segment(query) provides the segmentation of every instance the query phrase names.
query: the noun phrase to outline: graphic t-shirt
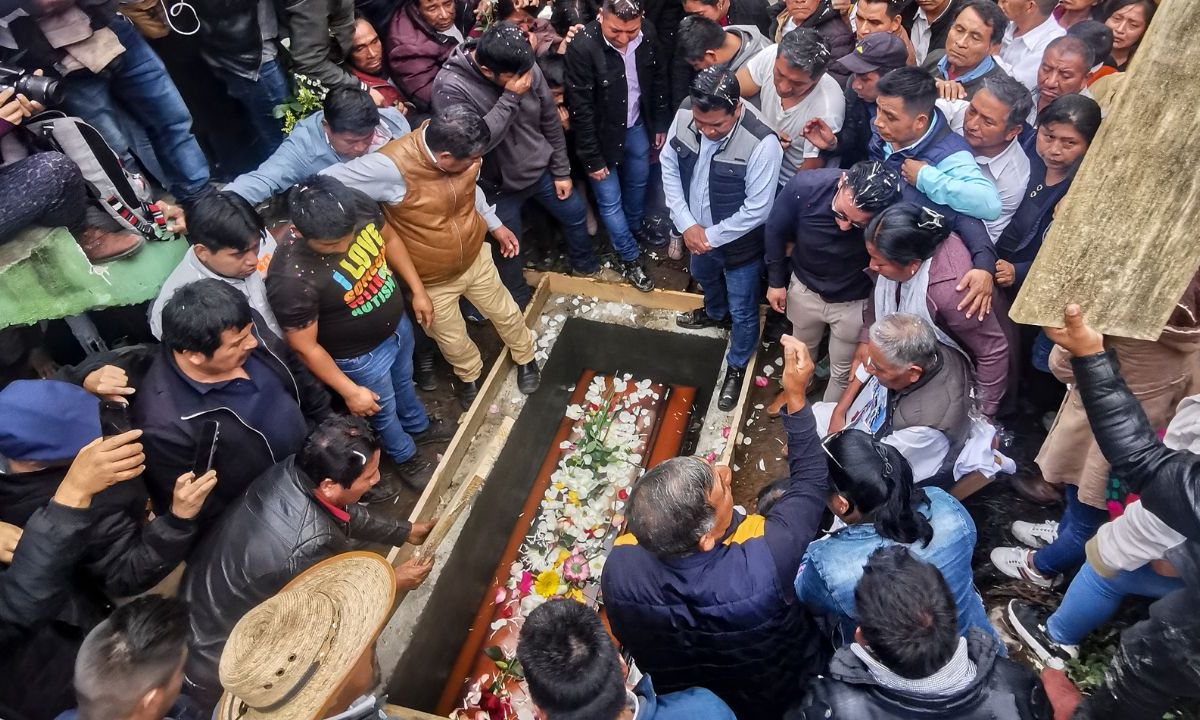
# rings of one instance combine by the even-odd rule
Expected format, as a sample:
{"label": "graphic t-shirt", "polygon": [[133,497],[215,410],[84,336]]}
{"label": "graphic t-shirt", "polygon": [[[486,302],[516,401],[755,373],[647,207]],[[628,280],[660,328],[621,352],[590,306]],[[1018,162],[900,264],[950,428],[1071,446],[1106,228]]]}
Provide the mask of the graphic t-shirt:
{"label": "graphic t-shirt", "polygon": [[278,321],[285,330],[302,329],[317,321],[317,341],[334,359],[347,359],[362,355],[376,348],[394,332],[405,310],[404,301],[396,277],[386,263],[383,240],[374,219],[361,227],[345,253],[321,254],[314,251],[302,240],[280,245],[271,263],[267,283],[268,298]]}

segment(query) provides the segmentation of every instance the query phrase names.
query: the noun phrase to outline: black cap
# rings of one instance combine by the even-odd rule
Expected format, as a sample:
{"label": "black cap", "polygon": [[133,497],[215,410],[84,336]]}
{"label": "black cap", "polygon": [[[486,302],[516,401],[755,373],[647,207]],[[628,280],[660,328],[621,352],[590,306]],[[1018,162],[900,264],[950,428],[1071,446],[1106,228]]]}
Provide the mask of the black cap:
{"label": "black cap", "polygon": [[907,48],[901,39],[887,32],[875,32],[859,40],[852,52],[836,61],[850,73],[863,74],[877,71],[883,68],[892,69],[906,66],[908,57]]}

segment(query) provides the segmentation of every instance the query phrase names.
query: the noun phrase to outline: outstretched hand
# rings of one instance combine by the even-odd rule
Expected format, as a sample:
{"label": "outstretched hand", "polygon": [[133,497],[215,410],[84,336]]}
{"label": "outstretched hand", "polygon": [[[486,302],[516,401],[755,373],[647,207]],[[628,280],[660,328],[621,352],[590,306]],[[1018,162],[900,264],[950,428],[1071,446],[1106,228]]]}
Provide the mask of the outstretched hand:
{"label": "outstretched hand", "polygon": [[790,335],[785,334],[781,338],[781,342],[784,352],[784,363],[782,381],[784,391],[787,397],[788,411],[793,413],[805,406],[805,397],[808,385],[815,368],[806,345]]}
{"label": "outstretched hand", "polygon": [[1086,324],[1081,307],[1077,304],[1072,303],[1067,306],[1064,315],[1064,328],[1045,327],[1044,331],[1053,342],[1063,347],[1075,357],[1082,357],[1104,352],[1103,335]]}

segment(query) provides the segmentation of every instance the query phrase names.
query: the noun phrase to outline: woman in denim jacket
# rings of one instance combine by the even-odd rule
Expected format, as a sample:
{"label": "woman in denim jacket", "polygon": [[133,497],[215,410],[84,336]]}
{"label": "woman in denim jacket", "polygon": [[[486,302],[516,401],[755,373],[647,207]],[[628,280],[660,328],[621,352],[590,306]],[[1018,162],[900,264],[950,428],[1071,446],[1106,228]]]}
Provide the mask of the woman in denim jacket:
{"label": "woman in denim jacket", "polygon": [[835,619],[843,643],[852,641],[857,623],[853,594],[869,557],[876,548],[898,544],[906,545],[915,557],[939,568],[953,593],[957,608],[959,633],[965,636],[970,627],[978,627],[999,639],[989,622],[981,599],[973,585],[971,560],[977,531],[967,511],[957,500],[941,489],[913,487],[911,466],[895,448],[874,440],[868,432],[848,430],[830,436],[824,443],[833,490],[827,506],[845,524],[826,537],[810,544],[794,585],[798,596],[814,613],[823,613]]}

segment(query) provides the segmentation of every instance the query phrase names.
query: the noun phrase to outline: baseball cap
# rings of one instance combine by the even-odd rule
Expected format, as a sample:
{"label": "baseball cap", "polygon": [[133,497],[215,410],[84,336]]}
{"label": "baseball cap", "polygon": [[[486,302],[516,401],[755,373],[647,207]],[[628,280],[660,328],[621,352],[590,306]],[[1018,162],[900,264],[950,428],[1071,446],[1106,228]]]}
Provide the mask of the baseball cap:
{"label": "baseball cap", "polygon": [[857,42],[852,52],[836,61],[850,73],[861,74],[873,72],[883,68],[892,69],[906,66],[908,57],[907,49],[901,39],[889,33],[877,32],[866,36]]}
{"label": "baseball cap", "polygon": [[82,388],[69,383],[51,380],[16,380],[0,391],[0,455],[12,460],[52,462],[73,459],[83,447],[101,435],[98,410],[99,400]]}

